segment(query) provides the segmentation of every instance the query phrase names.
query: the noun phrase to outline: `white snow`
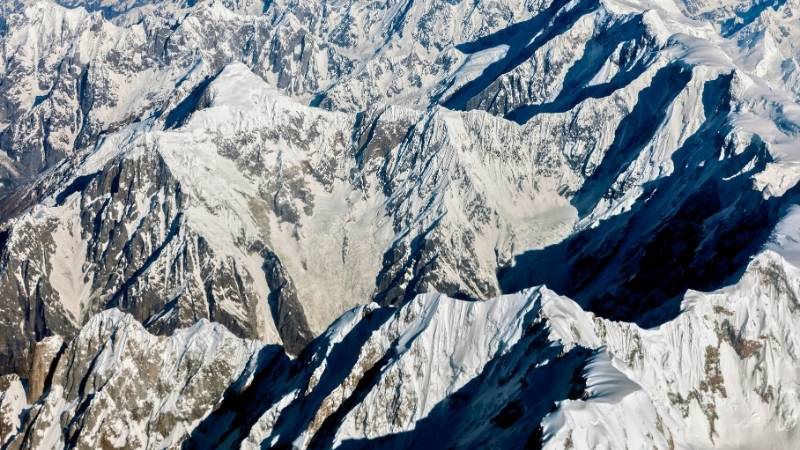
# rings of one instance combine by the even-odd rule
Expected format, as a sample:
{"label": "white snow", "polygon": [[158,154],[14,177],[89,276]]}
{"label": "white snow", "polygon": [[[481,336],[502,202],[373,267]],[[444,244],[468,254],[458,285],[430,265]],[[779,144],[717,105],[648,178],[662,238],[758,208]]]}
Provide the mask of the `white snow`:
{"label": "white snow", "polygon": [[[256,242],[276,252],[295,285],[313,331],[329,341],[318,356],[323,359],[377,304],[350,310],[325,333],[325,327],[341,313],[372,298],[384,253],[393,243],[411,239],[433,224],[442,259],[462,257],[436,273],[442,280],[471,288],[481,280],[494,287],[496,266],[525,250],[541,248],[629,209],[640,199],[644,184],[675,173],[671,156],[703,124],[703,85],[733,72],[731,131],[723,138],[739,152],[752,142],[764,142],[774,160],[752,179],[765,198],[783,195],[800,181],[800,93],[798,3],[791,0],[746,17],[752,2],[713,0],[602,0],[599,11],[584,16],[497,83],[510,104],[551,101],[561,93],[566,71],[604,20],[640,13],[658,54],[646,72],[605,98],[587,98],[569,111],[540,114],[522,126],[484,111],[457,112],[429,106],[432,92],[453,93],[509,53],[505,44],[464,56],[454,46],[528,19],[535,11],[526,2],[477,2],[471,9],[447,2],[417,2],[405,13],[403,1],[381,4],[309,2],[282,3],[271,8],[289,12],[279,17],[242,3],[227,9],[221,2],[203,2],[175,23],[174,38],[193,51],[173,55],[181,66],[140,68],[155,5],[112,23],[81,9],[66,9],[49,2],[26,2],[18,27],[4,39],[3,69],[13,57],[27,79],[9,88],[9,98],[29,108],[51,82],[55,65],[68,55],[95,68],[90,75],[116,98],[92,112],[91,123],[114,130],[134,116],[146,116],[157,98],[167,113],[196,83],[228,63],[206,92],[202,108],[178,129],[158,131],[165,119],[154,117],[104,135],[96,148],[79,150],[74,176],[96,173],[117,157],[132,160],[152,151],[162,157],[184,191],[186,229],[206,238],[216,256],[245,269],[259,298],[260,335],[268,342],[280,342],[265,301],[269,292]],[[344,419],[335,439],[382,436],[413,429],[438,403],[476,377],[488,363],[519,341],[531,317],[547,322],[550,340],[570,348],[581,345],[595,352],[585,368],[586,396],[560,402],[544,423],[548,447],[645,448],[792,447],[798,436],[798,281],[800,277],[800,211],[794,206],[773,232],[772,238],[736,284],[711,293],[688,292],[681,316],[652,330],[601,319],[543,288],[469,304],[430,292],[404,305],[358,349],[359,365],[326,399],[328,407],[350,396],[361,374],[394,344],[396,352],[367,394]],[[88,340],[110,326],[126,330],[97,355],[97,380],[120,379],[140,362],[125,352],[155,346],[160,381],[190,380],[181,364],[194,354],[206,365],[220,358],[240,369],[257,344],[232,338],[220,327],[202,322],[167,339],[149,336],[129,317],[110,311],[90,320],[79,339]],[[692,80],[666,108],[664,121],[613,184],[626,187],[621,196],[603,200],[581,223],[566,193],[575,192],[606,155],[617,129],[658,70],[675,61],[692,67]],[[20,221],[52,224],[54,247],[48,258],[50,281],[65,309],[79,325],[90,293],[77,194],[60,207],[50,202],[30,209]],[[408,139],[385,145],[375,167],[357,167],[352,152],[357,109],[367,118],[382,110],[381,122],[400,129]],[[233,50],[241,42],[216,38],[247,28],[268,30],[275,43],[252,55]],[[60,445],[60,415],[75,412],[56,385],[47,404],[54,412],[42,446]],[[279,414],[302,390],[290,390],[260,419],[250,444],[269,434]],[[150,398],[170,413],[196,405],[175,390]],[[144,436],[144,428],[110,416],[126,408],[114,404],[106,416],[122,445],[124,432]],[[77,106],[73,98],[55,98],[35,108],[64,116]],[[292,191],[285,202],[298,213],[293,222],[276,216],[277,193]],[[129,72],[101,62],[113,51],[128,52]],[[608,60],[588,84],[608,82],[621,68]],[[161,438],[166,447],[197,423],[186,421]],[[76,131],[65,127],[50,136],[71,150]],[[305,393],[312,392],[332,361],[323,361],[312,374]],[[325,91],[331,111],[305,106],[313,95]],[[248,313],[239,303],[222,301],[221,308],[244,321]],[[407,416],[387,415],[388,395],[406,408]],[[424,23],[435,44],[425,44],[416,33]],[[12,172],[15,161],[0,152],[0,164]],[[207,33],[209,23],[224,24],[218,36]],[[165,5],[167,15],[182,11],[178,5]],[[457,269],[474,264],[467,278]],[[439,56],[454,63],[440,69]],[[5,396],[19,395],[15,383]],[[204,48],[207,38],[220,48]],[[364,188],[351,181],[361,175]]]}
{"label": "white snow", "polygon": [[4,386],[0,393],[0,423],[3,427],[3,431],[0,435],[0,445],[6,445],[11,438],[15,435],[21,424],[21,418],[24,410],[27,406],[26,394],[21,380],[17,374],[7,374],[0,378],[0,383]]}
{"label": "white snow", "polygon": [[50,283],[57,293],[62,306],[68,311],[77,326],[81,323],[83,309],[91,294],[91,279],[87,269],[86,259],[87,243],[82,234],[82,229],[78,210],[80,201],[78,195],[72,195],[63,206],[53,209],[55,228],[51,235],[56,246],[49,261],[52,267],[50,274]]}
{"label": "white snow", "polygon": [[800,267],[800,206],[794,205],[787,212],[785,216],[777,225],[766,248],[774,251],[779,254],[790,263]]}
{"label": "white snow", "polygon": [[468,55],[462,64],[452,77],[452,84],[443,94],[444,98],[448,97],[469,82],[480,76],[484,71],[488,67],[494,63],[501,60],[506,56],[509,46],[503,44],[497,46],[485,49]]}

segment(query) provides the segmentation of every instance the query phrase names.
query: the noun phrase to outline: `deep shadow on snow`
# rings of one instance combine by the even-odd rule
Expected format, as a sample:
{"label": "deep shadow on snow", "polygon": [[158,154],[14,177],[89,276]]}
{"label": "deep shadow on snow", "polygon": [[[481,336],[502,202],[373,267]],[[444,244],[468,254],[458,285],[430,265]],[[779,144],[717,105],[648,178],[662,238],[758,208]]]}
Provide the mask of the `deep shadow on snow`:
{"label": "deep shadow on snow", "polygon": [[[672,156],[673,173],[645,184],[642,193],[628,211],[612,217],[580,232],[555,245],[518,255],[512,266],[500,270],[498,276],[503,292],[512,292],[528,286],[544,284],[561,294],[573,298],[586,309],[607,318],[634,322],[643,326],[655,326],[673,318],[679,313],[680,299],[688,289],[711,291],[731,283],[741,275],[751,257],[764,245],[774,227],[790,205],[798,201],[800,190],[796,186],[781,197],[766,198],[753,188],[752,175],[764,170],[771,157],[764,143],[755,137],[745,149],[737,154],[733,145],[723,139],[729,129],[731,75],[724,75],[705,84],[703,94],[705,122]],[[616,198],[613,181],[632,161],[631,153],[654,133],[668,104],[660,100],[656,106],[651,99],[643,114],[634,113],[620,124],[615,141],[599,166],[574,197],[573,204],[584,217],[604,198]],[[650,87],[661,93],[663,100],[669,99],[682,82],[680,72],[670,72],[667,77]]]}
{"label": "deep shadow on snow", "polygon": [[[537,302],[524,319],[525,329],[519,341],[507,348],[501,347],[476,377],[435,405],[427,416],[416,423],[415,430],[374,439],[344,441],[342,448],[439,448],[458,447],[541,448],[543,436],[540,422],[563,399],[579,399],[585,395],[585,366],[598,351],[577,346],[567,350],[561,344],[550,342],[547,321],[540,320],[541,300],[531,300]],[[400,310],[393,307],[381,307],[364,315],[340,342],[332,345],[327,334],[314,341],[298,359],[290,360],[274,347],[266,347],[258,359],[252,381],[248,384],[249,373],[228,389],[221,404],[200,424],[183,444],[184,449],[238,448],[262,415],[273,407],[277,415],[275,425],[261,444],[261,448],[290,449],[303,431],[308,430],[319,409],[327,406],[323,401],[355,371],[364,370],[353,391],[334,406],[308,437],[308,448],[331,448],[341,423],[379,383],[386,368],[397,361],[407,343],[394,342],[368,367],[356,368],[360,352],[370,336]],[[311,374],[325,362],[321,377],[312,385]],[[276,408],[280,399],[294,393],[298,394],[287,404]]]}

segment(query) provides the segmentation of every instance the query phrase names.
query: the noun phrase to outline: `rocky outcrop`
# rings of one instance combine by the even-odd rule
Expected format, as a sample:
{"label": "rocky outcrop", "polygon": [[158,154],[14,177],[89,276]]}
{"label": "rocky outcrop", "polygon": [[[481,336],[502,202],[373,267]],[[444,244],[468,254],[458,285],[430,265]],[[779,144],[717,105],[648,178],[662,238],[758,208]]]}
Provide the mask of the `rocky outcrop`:
{"label": "rocky outcrop", "polygon": [[201,321],[168,337],[158,337],[150,334],[131,316],[112,308],[94,317],[71,342],[58,359],[44,397],[30,407],[24,417],[23,432],[17,434],[9,444],[11,448],[49,448],[73,446],[90,448],[165,448],[174,446],[182,440],[197,422],[209,413],[232,385],[246,379],[264,352],[275,351],[254,342],[237,338],[220,325]]}
{"label": "rocky outcrop", "polygon": [[65,344],[63,340],[60,336],[50,336],[36,343],[33,351],[31,368],[28,373],[26,394],[28,403],[34,403],[39,399],[52,382],[52,377],[59,358],[64,350]]}
{"label": "rocky outcrop", "polygon": [[[225,324],[240,336],[272,338],[261,311],[266,309],[262,297],[254,292],[252,278],[232,261],[216,257],[206,240],[185,224],[181,186],[156,152],[147,151],[132,160],[125,158],[104,164],[98,171],[76,177],[62,190],[51,197],[52,205],[23,216],[13,223],[3,256],[0,284],[4,297],[16,301],[4,303],[4,355],[9,358],[5,369],[27,371],[29,344],[54,333],[69,338],[95,313],[111,307],[127,310],[154,331],[164,333],[190,325],[202,318],[212,319]],[[40,265],[18,259],[21,255],[37,255]],[[21,321],[23,325],[22,332],[11,332]]]}
{"label": "rocky outcrop", "polygon": [[[637,447],[650,442],[661,448],[715,447],[768,440],[778,448],[789,448],[797,426],[797,396],[780,381],[798,367],[795,346],[800,270],[771,250],[758,255],[737,284],[713,293],[691,292],[684,300],[684,314],[658,329],[645,330],[633,324],[602,319],[582,309],[574,302],[542,287],[477,303],[435,294],[420,295],[400,307],[361,306],[344,314],[296,359],[288,359],[280,348],[238,339],[218,325],[203,322],[168,337],[150,336],[134,318],[111,309],[93,318],[59,358],[48,390],[39,402],[3,413],[14,431],[12,411],[27,409],[20,432],[10,432],[13,446],[40,448],[65,445],[117,447],[255,448],[291,445],[303,448],[416,448],[422,445],[449,446],[527,446],[551,448]],[[746,425],[738,419],[744,408],[757,412]],[[468,433],[450,433],[454,424]]]}

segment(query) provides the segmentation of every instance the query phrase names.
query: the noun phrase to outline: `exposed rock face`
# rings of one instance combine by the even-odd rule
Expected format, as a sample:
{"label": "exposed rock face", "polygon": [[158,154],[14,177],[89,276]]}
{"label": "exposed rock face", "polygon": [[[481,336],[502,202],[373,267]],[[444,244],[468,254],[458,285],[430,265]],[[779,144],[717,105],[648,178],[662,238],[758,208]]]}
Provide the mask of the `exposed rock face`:
{"label": "exposed rock face", "polygon": [[[17,300],[5,305],[3,321],[7,330],[16,329],[23,323],[22,332],[3,334],[11,367],[24,364],[28,340],[38,340],[52,333],[70,337],[93,314],[112,306],[131,312],[151,329],[162,333],[190,325],[201,318],[214,319],[241,335],[271,339],[274,334],[264,323],[262,298],[254,292],[252,279],[232,261],[216,257],[206,240],[186,225],[182,205],[184,195],[159,154],[152,151],[144,151],[132,160],[124,158],[106,163],[96,172],[79,176],[53,197],[51,205],[23,215],[12,224],[4,255],[1,288],[5,298]],[[29,264],[38,259],[42,264]]]}
{"label": "exposed rock face", "polygon": [[64,341],[59,335],[45,337],[42,341],[36,343],[33,351],[31,368],[28,374],[28,380],[27,397],[28,403],[32,403],[36,402],[52,382],[51,378],[55,369],[55,366],[64,349]]}
{"label": "exposed rock face", "polygon": [[[795,436],[797,399],[789,385],[798,367],[794,352],[796,312],[800,123],[798,0],[772,2],[565,0],[439,2],[339,0],[14,0],[0,4],[0,375],[0,441],[12,448],[341,447],[467,447],[640,448],[750,447],[766,441],[787,449]],[[752,423],[741,425],[735,415],[753,410]]]}
{"label": "exposed rock face", "polygon": [[45,396],[28,410],[23,426],[28,432],[18,434],[11,444],[11,448],[50,448],[72,446],[83,448],[165,448],[173,446],[185,437],[195,423],[211,411],[227,389],[233,384],[247,379],[255,364],[266,361],[266,355],[273,353],[285,357],[278,347],[270,348],[254,342],[237,338],[220,325],[201,321],[190,328],[180,330],[169,337],[152,336],[131,316],[112,309],[96,316],[88,322],[60,357],[52,375],[52,382]]}
{"label": "exposed rock face", "polygon": [[[758,255],[737,284],[710,294],[691,292],[684,301],[684,314],[658,329],[646,330],[632,324],[598,318],[568,299],[541,287],[481,302],[458,300],[438,294],[421,295],[399,308],[371,304],[349,311],[293,361],[278,348],[236,338],[222,327],[204,321],[167,338],[149,335],[134,318],[111,309],[93,318],[60,357],[49,392],[27,412],[22,427],[33,432],[14,434],[11,446],[40,448],[65,445],[163,448],[181,443],[190,448],[283,446],[369,448],[416,448],[421,445],[517,447],[522,442],[530,446],[590,448],[634,448],[651,442],[658,448],[689,448],[752,444],[766,437],[777,447],[789,447],[795,436],[798,397],[782,383],[798,364],[795,349],[800,270],[772,251]],[[743,409],[757,412],[746,425],[738,420]],[[449,433],[454,425],[469,432]]]}

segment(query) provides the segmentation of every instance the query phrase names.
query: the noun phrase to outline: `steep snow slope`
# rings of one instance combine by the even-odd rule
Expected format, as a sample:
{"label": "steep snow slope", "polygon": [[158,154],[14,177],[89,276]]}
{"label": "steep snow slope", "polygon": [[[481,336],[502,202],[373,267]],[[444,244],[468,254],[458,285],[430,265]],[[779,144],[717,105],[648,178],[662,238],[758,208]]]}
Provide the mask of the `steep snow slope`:
{"label": "steep snow slope", "polygon": [[[437,86],[402,86],[413,97],[378,99],[414,107],[436,101],[451,107],[480,108],[524,122],[522,126],[477,111],[458,115],[433,107],[424,112],[383,104],[354,115],[327,114],[282,100],[268,106],[280,91],[307,101],[320,83],[297,88],[247,58],[249,65],[276,88],[268,88],[240,64],[228,64],[240,50],[229,41],[206,41],[208,52],[178,65],[174,56],[141,50],[159,27],[168,25],[178,54],[198,45],[197,26],[213,22],[223,37],[267,20],[274,11],[260,17],[210,1],[195,6],[180,20],[134,8],[151,22],[128,23],[121,14],[111,22],[95,14],[34,1],[11,15],[7,43],[20,49],[6,65],[26,74],[41,45],[56,45],[46,32],[37,44],[26,37],[53,19],[76,30],[58,45],[102,41],[103,45],[87,44],[86,66],[110,71],[103,93],[148,102],[136,107],[87,100],[103,134],[134,116],[150,118],[81,150],[93,137],[74,141],[71,160],[8,197],[9,217],[50,195],[62,200],[105,178],[111,191],[118,189],[109,171],[115,163],[121,168],[140,157],[125,157],[103,165],[111,154],[148,155],[151,184],[171,193],[173,205],[150,226],[136,228],[148,206],[144,195],[98,208],[86,200],[80,207],[84,232],[115,210],[126,210],[125,233],[109,232],[120,249],[73,261],[64,250],[84,252],[79,241],[52,248],[50,267],[5,270],[34,285],[39,278],[51,285],[21,296],[28,299],[9,309],[7,327],[19,327],[19,314],[55,287],[60,301],[42,300],[46,326],[36,314],[22,322],[27,336],[73,333],[88,312],[119,304],[153,328],[166,331],[202,316],[219,320],[242,335],[274,339],[276,328],[293,352],[347,308],[370,297],[390,304],[431,289],[469,298],[484,298],[544,281],[604,315],[636,320],[689,287],[714,288],[742,267],[790,197],[767,203],[755,189],[781,196],[795,183],[790,149],[794,141],[788,114],[770,116],[779,106],[754,102],[752,80],[735,65],[697,58],[704,46],[725,55],[724,38],[700,26],[694,42],[669,30],[693,22],[674,8],[644,10],[614,3],[561,2],[529,8],[521,22],[477,39],[477,28],[452,37],[469,43],[437,50],[457,53],[463,62],[458,68],[438,63]],[[676,272],[653,290],[650,280],[665,268],[643,263],[658,259],[676,221],[706,222],[694,248],[697,278]],[[711,277],[702,269],[720,250],[712,248],[753,220],[765,222],[765,233],[754,233],[725,250],[731,266]],[[334,79],[312,103],[346,111],[375,99],[332,100],[336,91],[363,92],[349,75]],[[108,279],[114,263],[106,263],[91,283],[93,259],[117,260],[120,252],[129,253],[135,238],[147,242],[137,256],[127,255],[122,277]],[[108,59],[103,52],[153,56],[135,70],[118,58],[92,65],[92,58]],[[376,44],[383,56],[405,51],[409,37],[397,30],[387,44]],[[566,245],[572,254],[562,270],[542,271],[537,269]],[[187,238],[200,261],[175,265]],[[413,8],[399,26],[420,32],[421,12]],[[272,319],[255,323],[247,311],[267,311],[264,299],[269,295]],[[698,211],[709,190],[723,192],[716,207]],[[509,77],[536,79],[521,98]],[[480,103],[482,98],[498,99],[501,92],[518,100],[501,107]],[[547,30],[526,47],[508,45],[541,28]],[[62,234],[77,237],[73,220],[53,226]],[[736,218],[725,215],[729,204],[755,213]],[[292,26],[324,33],[327,26],[301,21]],[[643,305],[619,305],[620,298],[646,295]],[[51,94],[32,107],[54,112]],[[555,247],[574,224],[578,215],[575,237]],[[24,355],[24,345],[6,345],[14,355]],[[345,54],[360,41],[334,45]],[[403,63],[410,71],[426,65],[418,61]],[[85,168],[73,163],[95,153]],[[12,82],[21,89],[31,81],[21,77]],[[620,232],[638,222],[638,234]],[[209,270],[221,278],[208,285]],[[106,28],[117,40],[97,35]],[[213,146],[199,145],[197,139],[211,139]],[[342,17],[366,13],[355,8]],[[148,73],[159,80],[134,79]],[[164,135],[148,130],[168,128]]]}
{"label": "steep snow slope", "polygon": [[[413,448],[417,445],[518,447],[542,439],[545,447],[608,448],[724,448],[765,445],[771,448],[790,448],[796,438],[798,397],[795,386],[790,382],[799,365],[795,354],[798,269],[769,251],[756,258],[738,284],[710,294],[689,293],[681,317],[657,329],[643,330],[633,325],[599,319],[581,310],[574,302],[541,289],[476,304],[435,296],[419,297],[391,316],[364,344],[354,369],[324,400],[320,409],[281,400],[283,409],[277,421],[266,414],[247,442],[291,442],[303,446],[381,447]],[[315,386],[325,385],[325,374],[311,386],[293,391],[288,395],[311,402]],[[310,412],[317,415],[297,433],[297,416]],[[264,432],[274,420],[273,432]]]}
{"label": "steep snow slope", "polygon": [[[712,293],[691,292],[685,297],[680,317],[654,330],[598,318],[568,299],[541,287],[481,302],[458,301],[439,294],[423,294],[398,308],[369,305],[350,310],[293,362],[276,349],[238,340],[217,326],[202,322],[169,338],[150,337],[133,318],[111,310],[96,317],[54,362],[53,386],[31,410],[25,425],[35,433],[15,435],[37,448],[62,439],[59,422],[48,419],[66,411],[78,443],[114,442],[121,447],[161,446],[187,439],[191,447],[296,445],[303,448],[360,447],[416,448],[420,445],[520,447],[524,444],[549,448],[637,448],[654,444],[658,448],[727,448],[762,445],[772,448],[792,448],[797,429],[798,393],[791,381],[799,366],[795,353],[800,271],[771,250],[757,256],[737,284]],[[159,381],[131,385],[135,372]],[[128,425],[124,430],[113,427],[123,417]],[[114,403],[115,418],[104,415]]]}

